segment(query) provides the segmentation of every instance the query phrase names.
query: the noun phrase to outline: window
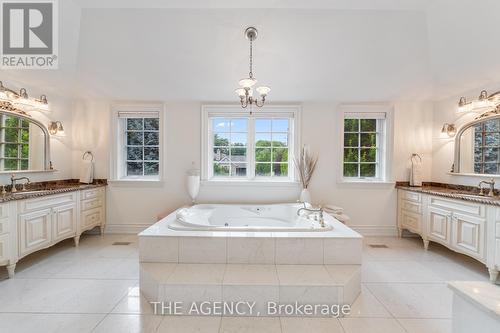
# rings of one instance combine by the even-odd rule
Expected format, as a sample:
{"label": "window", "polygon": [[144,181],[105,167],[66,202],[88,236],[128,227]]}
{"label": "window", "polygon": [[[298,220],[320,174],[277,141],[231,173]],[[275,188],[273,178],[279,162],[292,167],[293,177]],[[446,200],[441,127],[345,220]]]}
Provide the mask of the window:
{"label": "window", "polygon": [[251,115],[233,107],[204,107],[204,149],[203,156],[205,166],[202,170],[203,178],[213,180],[294,180],[292,159],[297,142],[296,134],[298,130],[295,122],[298,112],[298,108],[280,108],[272,111],[268,109],[264,111],[258,110]]}
{"label": "window", "polygon": [[381,112],[380,107],[373,110],[368,107],[364,107],[357,111],[351,111],[343,112],[342,163],[342,178],[347,181],[358,181],[362,180],[371,181],[384,181],[387,177],[387,169],[386,165],[387,155],[387,116],[388,112]]}
{"label": "window", "polygon": [[160,106],[116,106],[114,113],[116,125],[116,163],[114,167],[114,180],[159,180],[161,176],[162,165],[161,160],[161,150],[162,126]]}
{"label": "window", "polygon": [[29,126],[29,122],[20,118],[3,115],[0,115],[0,133],[1,137],[0,152],[0,169],[5,171],[24,170],[29,170],[29,156],[30,152],[29,145],[30,135]]}
{"label": "window", "polygon": [[474,126],[474,172],[484,174],[498,174],[499,166],[500,162],[499,158],[500,144],[500,120],[496,119],[492,119],[478,124]]}

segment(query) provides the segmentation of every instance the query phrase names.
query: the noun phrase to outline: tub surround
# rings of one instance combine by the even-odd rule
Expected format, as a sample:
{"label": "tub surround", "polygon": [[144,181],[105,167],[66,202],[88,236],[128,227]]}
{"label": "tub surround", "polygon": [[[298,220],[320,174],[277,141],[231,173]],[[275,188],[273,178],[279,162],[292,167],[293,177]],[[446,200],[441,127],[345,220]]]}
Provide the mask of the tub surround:
{"label": "tub surround", "polygon": [[324,215],[325,222],[333,228],[325,232],[303,231],[253,231],[173,230],[168,226],[176,221],[176,211],[139,234],[140,289],[149,302],[181,302],[186,305],[191,302],[216,301],[228,302],[242,300],[254,301],[261,315],[266,315],[264,307],[267,302],[282,304],[351,304],[361,292],[361,269],[362,236],[327,214]]}
{"label": "tub surround", "polygon": [[7,266],[9,277],[13,277],[16,264],[20,259],[39,250],[49,247],[67,238],[73,238],[76,246],[78,246],[80,235],[85,231],[99,227],[102,234],[105,224],[105,180],[98,180],[91,184],[79,184],[77,180],[63,180],[59,181],[42,182],[30,184],[25,193],[21,191],[14,193],[8,193],[0,197],[0,266]]}
{"label": "tub surround", "polygon": [[448,283],[448,286],[453,292],[452,327],[452,331],[458,333],[462,333],[475,331],[487,333],[496,333],[500,324],[500,288],[487,283],[476,281],[454,281]]}
{"label": "tub surround", "polygon": [[466,186],[435,183],[424,183],[422,187],[411,187],[404,183],[398,183],[398,229],[401,237],[403,229],[421,235],[426,251],[431,241],[445,246],[452,250],[474,258],[487,266],[492,284],[496,282],[500,268],[500,197],[481,196],[477,188]]}

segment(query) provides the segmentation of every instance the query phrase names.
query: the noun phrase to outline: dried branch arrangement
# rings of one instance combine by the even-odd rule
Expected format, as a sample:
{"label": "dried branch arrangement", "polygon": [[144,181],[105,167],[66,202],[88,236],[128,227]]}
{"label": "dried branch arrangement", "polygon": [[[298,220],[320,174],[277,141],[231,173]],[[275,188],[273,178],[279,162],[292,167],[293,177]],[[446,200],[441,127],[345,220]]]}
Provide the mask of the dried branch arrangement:
{"label": "dried branch arrangement", "polygon": [[307,189],[313,174],[315,170],[316,164],[319,158],[310,154],[309,149],[306,148],[306,146],[303,146],[300,153],[300,156],[294,158],[294,163],[298,172],[300,178],[300,182],[301,182],[304,189]]}

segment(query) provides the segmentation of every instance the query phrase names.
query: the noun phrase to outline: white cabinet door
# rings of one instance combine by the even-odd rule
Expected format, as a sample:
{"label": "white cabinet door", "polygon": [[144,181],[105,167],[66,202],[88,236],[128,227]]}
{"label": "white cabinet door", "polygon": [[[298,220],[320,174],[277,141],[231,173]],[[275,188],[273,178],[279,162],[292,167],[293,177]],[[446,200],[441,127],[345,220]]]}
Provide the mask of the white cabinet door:
{"label": "white cabinet door", "polygon": [[421,233],[421,215],[413,212],[405,211],[407,210],[402,210],[401,213],[401,226],[413,232],[420,233]]}
{"label": "white cabinet door", "polygon": [[4,235],[0,235],[0,263],[4,263],[8,261],[9,259],[9,234],[2,234]]}
{"label": "white cabinet door", "polygon": [[432,207],[429,207],[429,218],[428,235],[431,240],[445,244],[449,246],[451,239],[451,230],[450,223],[452,212]]}
{"label": "white cabinet door", "polygon": [[485,225],[485,220],[481,218],[473,217],[458,213],[454,213],[452,219],[452,228],[453,240],[452,245],[457,251],[479,259],[484,259],[484,251],[485,243],[484,239]]}
{"label": "white cabinet door", "polygon": [[76,219],[77,221],[76,203],[55,207],[53,208],[52,221],[53,237],[54,241],[56,241],[70,237],[76,235]]}
{"label": "white cabinet door", "polygon": [[20,256],[23,256],[35,251],[49,246],[51,242],[51,209],[44,209],[36,212],[21,214],[19,216],[19,248]]}

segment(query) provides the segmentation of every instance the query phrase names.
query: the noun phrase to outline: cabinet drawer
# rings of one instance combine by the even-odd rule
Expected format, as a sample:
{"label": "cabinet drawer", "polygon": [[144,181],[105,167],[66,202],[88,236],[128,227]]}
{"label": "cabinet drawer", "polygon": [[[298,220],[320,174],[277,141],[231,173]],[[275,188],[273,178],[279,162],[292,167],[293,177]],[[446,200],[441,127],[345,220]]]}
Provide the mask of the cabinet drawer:
{"label": "cabinet drawer", "polygon": [[89,228],[94,226],[101,225],[103,221],[103,211],[101,208],[97,208],[91,210],[85,211],[81,213],[81,222],[82,228]]}
{"label": "cabinet drawer", "polygon": [[421,203],[421,193],[414,192],[402,190],[402,199],[409,201]]}
{"label": "cabinet drawer", "polygon": [[402,200],[401,203],[402,209],[404,210],[418,214],[421,214],[421,204],[405,200]]}
{"label": "cabinet drawer", "polygon": [[422,220],[421,215],[403,210],[401,213],[401,222],[400,222],[402,227],[414,232],[420,233],[421,231],[421,222]]}
{"label": "cabinet drawer", "polygon": [[76,192],[70,192],[62,194],[55,195],[51,195],[44,197],[30,199],[24,200],[20,200],[19,204],[19,208],[20,212],[34,211],[74,202],[76,201]]}
{"label": "cabinet drawer", "polygon": [[9,216],[9,205],[7,204],[0,204],[0,218],[4,218]]}
{"label": "cabinet drawer", "polygon": [[9,219],[7,218],[1,218],[0,221],[0,235],[4,234],[9,232]]}
{"label": "cabinet drawer", "polygon": [[438,197],[430,197],[429,206],[443,209],[470,215],[478,217],[485,217],[485,205],[473,203],[462,200],[458,200],[446,199]]}
{"label": "cabinet drawer", "polygon": [[3,234],[5,235],[0,235],[0,262],[3,262],[9,260],[9,235],[7,234]]}
{"label": "cabinet drawer", "polygon": [[97,197],[92,199],[82,200],[81,205],[81,209],[82,211],[86,211],[91,209],[98,208],[103,206],[103,200],[101,197]]}
{"label": "cabinet drawer", "polygon": [[96,188],[92,189],[84,190],[81,192],[81,200],[84,200],[99,197],[103,192],[103,188]]}

